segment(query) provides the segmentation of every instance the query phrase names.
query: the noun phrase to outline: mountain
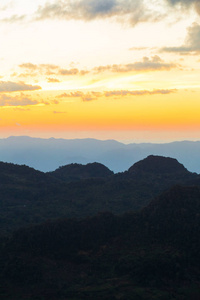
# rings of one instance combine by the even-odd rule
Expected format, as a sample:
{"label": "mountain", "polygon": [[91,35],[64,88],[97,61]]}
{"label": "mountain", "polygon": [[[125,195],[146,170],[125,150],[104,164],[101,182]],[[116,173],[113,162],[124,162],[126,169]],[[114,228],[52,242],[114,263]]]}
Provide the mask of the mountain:
{"label": "mountain", "polygon": [[131,167],[128,169],[128,173],[132,175],[135,174],[153,173],[154,174],[173,174],[171,175],[178,174],[189,174],[188,170],[174,158],[151,155],[146,158],[136,163]]}
{"label": "mountain", "polygon": [[0,266],[2,271],[0,275],[1,285],[0,294],[1,298],[10,300],[21,299],[46,299],[50,300],[73,299],[102,299],[106,300],[113,299],[131,300],[135,299],[146,300],[152,299],[157,300],[174,299],[178,300],[199,299],[200,295],[200,243],[199,238],[200,220],[199,216],[200,208],[200,187],[189,187],[175,186],[152,201],[148,206],[138,213],[131,213],[119,216],[108,213],[102,213],[89,218],[78,220],[66,219],[51,221],[14,232],[12,237],[3,241],[0,250]]}
{"label": "mountain", "polygon": [[53,172],[46,173],[40,172],[26,166],[21,166],[5,163],[0,163],[0,178],[2,179],[0,185],[0,219],[1,223],[0,234],[3,235],[10,233],[15,229],[33,224],[37,224],[49,219],[53,219],[66,217],[71,218],[81,218],[94,215],[100,212],[111,212],[118,215],[131,211],[137,211],[148,205],[154,197],[173,186],[178,184],[185,185],[200,185],[200,180],[199,175],[189,172],[179,163],[175,159],[157,156],[150,156],[145,159],[135,164],[126,171],[118,174],[114,174],[106,167],[98,163],[83,165],[75,164],[61,167]]}
{"label": "mountain", "polygon": [[106,165],[111,170],[115,172],[123,172],[129,168],[134,163],[150,155],[156,155],[176,158],[181,163],[190,171],[200,173],[200,161],[199,157],[200,149],[200,141],[193,142],[191,141],[184,141],[160,144],[146,143],[134,143],[126,145],[114,140],[108,140],[104,141],[93,139],[57,139],[53,138],[47,139],[33,138],[24,136],[23,136],[0,139],[0,161],[8,162],[18,164],[24,164],[44,172],[52,171],[58,168],[58,167],[73,163],[84,164],[96,162]]}
{"label": "mountain", "polygon": [[64,181],[75,181],[83,179],[94,178],[105,178],[115,174],[103,165],[99,163],[91,163],[84,165],[74,163],[76,164],[71,164],[64,166],[60,167],[54,171],[48,173],[52,176],[54,176]]}

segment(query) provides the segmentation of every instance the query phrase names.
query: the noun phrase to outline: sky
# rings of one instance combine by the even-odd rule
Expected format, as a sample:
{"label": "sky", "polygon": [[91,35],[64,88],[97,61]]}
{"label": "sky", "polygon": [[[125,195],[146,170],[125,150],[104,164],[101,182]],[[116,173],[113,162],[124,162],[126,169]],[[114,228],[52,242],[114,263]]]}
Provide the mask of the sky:
{"label": "sky", "polygon": [[177,140],[200,140],[200,0],[59,0],[0,0],[0,138],[24,135],[45,138],[83,138],[114,139],[125,142],[167,142]]}

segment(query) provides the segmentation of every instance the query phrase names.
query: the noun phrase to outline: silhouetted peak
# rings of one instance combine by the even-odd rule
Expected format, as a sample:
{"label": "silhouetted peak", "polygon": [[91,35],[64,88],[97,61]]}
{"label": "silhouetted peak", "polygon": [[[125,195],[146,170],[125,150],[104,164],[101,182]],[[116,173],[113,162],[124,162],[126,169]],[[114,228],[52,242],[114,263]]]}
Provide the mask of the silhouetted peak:
{"label": "silhouetted peak", "polygon": [[100,163],[95,162],[93,163],[89,163],[85,165],[74,163],[64,166],[60,167],[56,170],[53,172],[51,172],[51,174],[57,177],[67,180],[76,180],[90,178],[99,178],[111,176],[113,172],[107,168],[107,167]]}
{"label": "silhouetted peak", "polygon": [[172,173],[188,173],[187,169],[175,159],[174,158],[159,156],[151,155],[146,158],[136,163],[131,167],[129,168],[128,172],[131,173],[153,173],[157,174]]}

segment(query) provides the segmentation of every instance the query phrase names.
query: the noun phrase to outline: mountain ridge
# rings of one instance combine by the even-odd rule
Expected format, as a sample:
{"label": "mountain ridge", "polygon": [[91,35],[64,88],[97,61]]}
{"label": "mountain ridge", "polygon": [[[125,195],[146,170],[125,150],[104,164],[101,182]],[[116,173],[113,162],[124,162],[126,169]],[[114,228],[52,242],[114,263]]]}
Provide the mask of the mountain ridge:
{"label": "mountain ridge", "polygon": [[[160,173],[152,169],[147,172],[125,172],[114,174],[106,167],[98,163],[87,164],[86,166],[76,164],[62,167],[50,173],[44,173],[30,168],[26,166],[21,166],[5,163],[0,164],[6,168],[4,171],[0,169],[0,178],[2,179],[0,185],[0,206],[1,234],[11,232],[15,229],[32,224],[37,224],[46,220],[65,217],[72,218],[81,218],[91,216],[101,212],[107,211],[112,213],[118,215],[131,211],[138,211],[150,203],[153,198],[174,185],[196,185],[200,186],[200,175],[188,171],[179,163],[175,160],[165,157],[154,156],[153,160],[157,160],[162,162],[164,168],[169,165],[169,161],[175,161],[175,167],[178,171],[172,170]],[[142,161],[143,166],[152,160],[152,155]],[[131,168],[135,168],[134,164]]]}
{"label": "mountain ridge", "polygon": [[103,141],[95,139],[59,139],[53,138],[47,139],[27,137],[18,137],[0,139],[0,161],[9,162],[20,164],[24,164],[44,172],[49,172],[63,165],[74,163],[80,163],[82,164],[91,163],[95,161],[103,164],[116,173],[125,171],[134,163],[150,155],[158,155],[172,157],[176,158],[181,163],[190,171],[193,172],[200,173],[200,160],[199,156],[200,148],[200,141],[184,141],[161,144],[147,143],[134,143],[126,144],[113,140],[107,140]]}

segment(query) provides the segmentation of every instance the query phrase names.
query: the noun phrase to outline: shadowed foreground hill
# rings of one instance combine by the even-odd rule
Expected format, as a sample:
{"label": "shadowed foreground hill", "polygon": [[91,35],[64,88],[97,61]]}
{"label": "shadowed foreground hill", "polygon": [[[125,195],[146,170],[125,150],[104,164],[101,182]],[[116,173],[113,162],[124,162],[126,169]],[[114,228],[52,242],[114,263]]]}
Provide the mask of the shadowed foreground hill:
{"label": "shadowed foreground hill", "polygon": [[109,169],[102,165],[97,163],[89,164],[85,166],[79,165],[73,165],[65,166],[51,173],[43,173],[27,167],[10,164],[0,163],[0,175],[2,179],[0,186],[0,219],[1,223],[0,234],[6,234],[18,228],[32,224],[37,224],[49,219],[54,219],[64,217],[75,217],[80,218],[94,215],[100,212],[108,211],[116,214],[120,214],[131,211],[137,211],[149,204],[151,200],[165,190],[176,184],[193,185],[200,185],[199,175],[188,171],[174,159],[156,156],[150,156],[132,166],[128,171],[114,175]]}
{"label": "shadowed foreground hill", "polygon": [[41,299],[45,300],[78,299],[98,299],[147,300],[151,299],[168,300],[196,300],[200,298],[200,244],[199,240],[200,232],[200,187],[186,187],[176,186],[160,196],[140,212],[118,216],[107,213],[81,220],[71,220],[67,219],[54,221],[17,231],[9,240],[5,240],[0,252],[1,282],[1,299],[24,300]]}

